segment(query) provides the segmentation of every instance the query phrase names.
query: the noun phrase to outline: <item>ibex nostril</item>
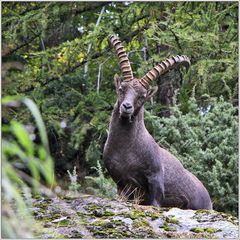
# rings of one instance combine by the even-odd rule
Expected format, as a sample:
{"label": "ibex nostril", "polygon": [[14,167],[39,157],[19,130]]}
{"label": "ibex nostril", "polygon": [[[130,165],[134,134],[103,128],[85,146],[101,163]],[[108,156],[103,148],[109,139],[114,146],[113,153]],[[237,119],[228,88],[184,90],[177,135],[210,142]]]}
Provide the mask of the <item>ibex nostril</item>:
{"label": "ibex nostril", "polygon": [[132,105],[130,103],[126,102],[127,103],[123,103],[124,108],[127,109],[131,109],[132,107]]}

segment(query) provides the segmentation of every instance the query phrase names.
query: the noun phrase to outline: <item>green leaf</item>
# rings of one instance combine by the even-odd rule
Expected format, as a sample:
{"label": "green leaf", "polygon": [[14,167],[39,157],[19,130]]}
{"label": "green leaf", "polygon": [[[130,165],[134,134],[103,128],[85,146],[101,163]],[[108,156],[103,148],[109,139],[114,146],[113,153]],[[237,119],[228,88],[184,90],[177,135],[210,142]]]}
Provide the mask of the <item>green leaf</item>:
{"label": "green leaf", "polygon": [[77,58],[80,63],[84,61],[84,57],[85,57],[84,53],[80,52],[77,57]]}
{"label": "green leaf", "polygon": [[104,38],[102,42],[101,43],[101,50],[105,49],[108,45],[108,38]]}
{"label": "green leaf", "polygon": [[19,142],[25,149],[25,152],[26,150],[28,156],[33,156],[34,152],[33,143],[29,136],[28,132],[25,129],[21,124],[14,120],[12,120],[10,124],[11,124],[11,128],[13,133],[16,137]]}
{"label": "green leaf", "polygon": [[40,113],[37,106],[36,105],[33,101],[27,98],[19,96],[7,96],[2,99],[2,103],[6,105],[11,103],[20,101],[21,102],[25,104],[31,112],[34,118],[37,125],[42,143],[46,149],[48,153],[49,154],[50,154],[49,147],[48,137],[47,137],[45,125],[43,121]]}
{"label": "green leaf", "polygon": [[27,98],[23,98],[21,101],[28,107],[32,114],[34,118],[38,128],[41,140],[43,145],[46,149],[49,155],[50,155],[50,153],[48,139],[45,126],[40,113],[35,103],[31,100]]}
{"label": "green leaf", "polygon": [[48,184],[49,185],[51,186],[55,184],[55,179],[54,168],[54,164],[52,158],[48,156],[46,160],[45,158],[45,161],[41,163],[41,171],[45,178]]}
{"label": "green leaf", "polygon": [[41,163],[37,160],[39,159],[33,158],[29,158],[28,161],[28,165],[32,175],[33,179],[32,183],[35,191],[38,191],[40,183],[40,178],[39,167],[40,169],[39,164]]}
{"label": "green leaf", "polygon": [[138,49],[140,46],[140,45],[139,41],[135,39],[135,40],[132,41],[131,44],[134,49]]}
{"label": "green leaf", "polygon": [[26,154],[20,147],[17,143],[13,142],[5,141],[7,140],[2,140],[2,150],[3,156],[8,156],[6,155],[13,156],[17,156],[24,162],[26,162],[27,158],[28,158]]}
{"label": "green leaf", "polygon": [[150,38],[153,37],[154,31],[154,30],[155,29],[151,28],[147,30],[148,35]]}
{"label": "green leaf", "polygon": [[52,159],[47,153],[45,149],[41,145],[38,150],[38,153],[39,157],[42,161],[40,167],[42,173],[46,180],[49,185],[53,185],[55,180],[54,173],[54,163]]}
{"label": "green leaf", "polygon": [[3,169],[5,174],[7,174],[10,179],[14,182],[20,186],[25,186],[25,183],[24,182],[19,176],[11,165],[5,161],[4,160]]}

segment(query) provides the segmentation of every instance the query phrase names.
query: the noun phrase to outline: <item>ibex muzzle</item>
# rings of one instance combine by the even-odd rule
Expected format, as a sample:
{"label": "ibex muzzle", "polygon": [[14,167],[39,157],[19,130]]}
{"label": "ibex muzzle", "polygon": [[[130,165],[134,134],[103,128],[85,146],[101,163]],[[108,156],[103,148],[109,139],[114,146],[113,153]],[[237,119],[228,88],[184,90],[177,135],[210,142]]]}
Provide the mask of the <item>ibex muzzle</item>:
{"label": "ibex muzzle", "polygon": [[110,38],[110,42],[116,50],[119,58],[123,77],[123,82],[119,77],[115,76],[115,84],[118,98],[113,111],[107,140],[104,147],[103,159],[108,170],[114,181],[116,182],[119,194],[124,195],[130,200],[137,197],[141,204],[148,204],[157,206],[176,207],[187,209],[212,209],[212,205],[211,200],[207,191],[201,182],[192,174],[183,167],[179,160],[167,151],[159,147],[147,130],[144,124],[144,102],[156,92],[157,88],[151,88],[150,83],[161,75],[171,69],[181,65],[189,66],[190,62],[189,58],[185,56],[178,56],[167,59],[156,66],[141,79],[134,78],[128,58],[121,43],[118,38],[112,35]]}

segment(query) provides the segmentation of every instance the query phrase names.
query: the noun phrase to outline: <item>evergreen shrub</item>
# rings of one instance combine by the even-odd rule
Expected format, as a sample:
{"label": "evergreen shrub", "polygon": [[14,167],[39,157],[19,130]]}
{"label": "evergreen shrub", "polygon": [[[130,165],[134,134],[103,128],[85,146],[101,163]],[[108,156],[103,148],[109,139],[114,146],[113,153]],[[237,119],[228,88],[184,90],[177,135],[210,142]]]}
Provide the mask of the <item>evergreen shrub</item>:
{"label": "evergreen shrub", "polygon": [[167,149],[179,159],[185,167],[194,174],[202,181],[209,192],[213,203],[213,208],[219,211],[228,212],[234,215],[238,215],[238,129],[237,108],[233,107],[231,103],[225,102],[222,97],[217,101],[215,100],[211,105],[210,111],[204,113],[200,111],[196,100],[193,96],[189,101],[189,112],[183,116],[179,106],[173,108],[173,115],[169,118],[160,118],[153,115],[146,111],[145,121],[146,125],[150,132],[159,144],[161,146]]}

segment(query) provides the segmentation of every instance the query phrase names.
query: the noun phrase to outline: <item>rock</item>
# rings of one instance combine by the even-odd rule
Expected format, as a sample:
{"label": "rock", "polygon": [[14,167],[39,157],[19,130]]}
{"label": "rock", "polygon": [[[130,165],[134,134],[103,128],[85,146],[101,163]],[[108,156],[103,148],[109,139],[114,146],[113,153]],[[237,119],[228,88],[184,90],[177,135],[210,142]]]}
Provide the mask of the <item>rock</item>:
{"label": "rock", "polygon": [[115,200],[111,200],[89,195],[83,195],[77,198],[58,198],[35,200],[33,204],[33,210],[34,216],[37,221],[42,223],[43,229],[36,237],[43,238],[210,238],[238,238],[238,220],[234,217],[228,214],[214,211],[215,210],[184,210],[176,208],[158,208],[150,206],[142,206]]}

